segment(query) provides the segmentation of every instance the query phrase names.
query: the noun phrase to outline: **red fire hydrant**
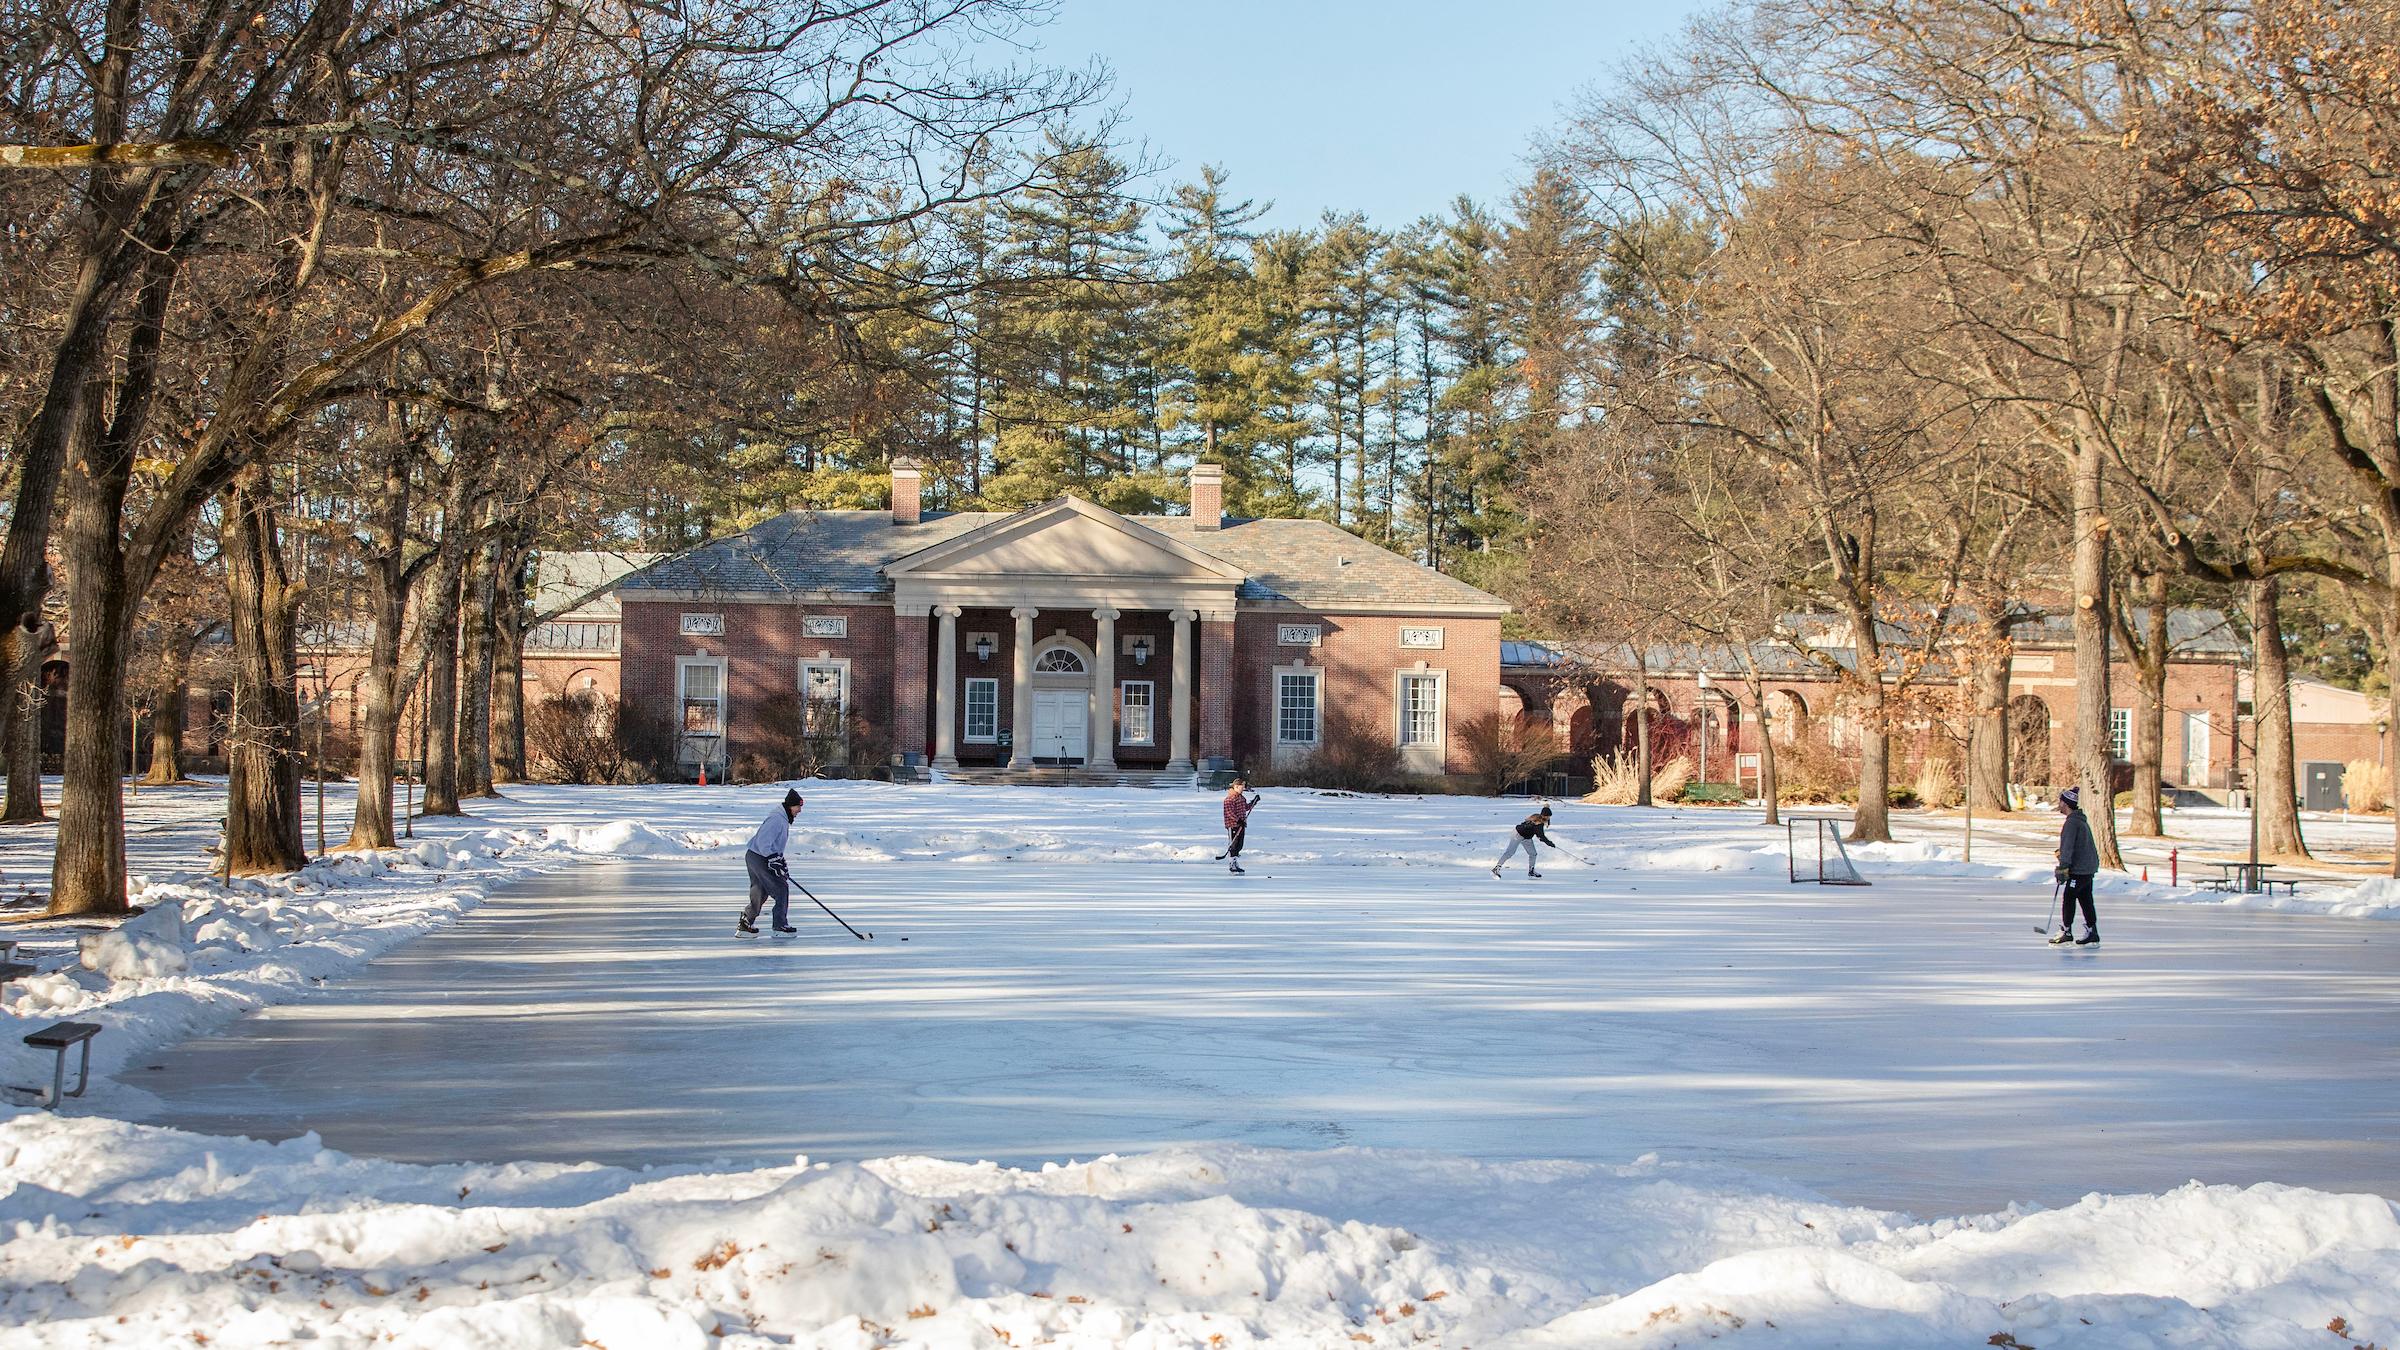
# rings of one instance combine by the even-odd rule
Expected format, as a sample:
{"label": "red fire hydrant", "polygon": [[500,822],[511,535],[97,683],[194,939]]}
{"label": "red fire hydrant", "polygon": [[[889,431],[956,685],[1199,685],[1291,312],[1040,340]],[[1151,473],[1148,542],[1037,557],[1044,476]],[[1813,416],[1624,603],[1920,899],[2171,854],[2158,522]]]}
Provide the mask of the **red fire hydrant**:
{"label": "red fire hydrant", "polygon": [[2170,849],[2170,886],[2177,885],[2179,849]]}

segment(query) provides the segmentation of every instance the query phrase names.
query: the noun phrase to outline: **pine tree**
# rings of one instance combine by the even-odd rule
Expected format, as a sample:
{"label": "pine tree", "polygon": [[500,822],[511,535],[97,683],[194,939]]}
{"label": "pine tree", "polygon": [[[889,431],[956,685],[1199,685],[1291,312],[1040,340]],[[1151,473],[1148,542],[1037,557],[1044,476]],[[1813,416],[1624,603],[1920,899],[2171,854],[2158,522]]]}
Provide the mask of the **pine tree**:
{"label": "pine tree", "polygon": [[1168,321],[1163,351],[1162,428],[1188,431],[1180,446],[1201,460],[1224,464],[1228,441],[1245,454],[1259,411],[1252,397],[1258,390],[1243,370],[1244,358],[1260,345],[1265,314],[1246,264],[1251,235],[1243,228],[1262,217],[1269,207],[1247,200],[1231,203],[1224,192],[1226,174],[1215,166],[1203,166],[1200,182],[1178,187],[1165,232],[1173,246],[1173,271],[1164,284]]}

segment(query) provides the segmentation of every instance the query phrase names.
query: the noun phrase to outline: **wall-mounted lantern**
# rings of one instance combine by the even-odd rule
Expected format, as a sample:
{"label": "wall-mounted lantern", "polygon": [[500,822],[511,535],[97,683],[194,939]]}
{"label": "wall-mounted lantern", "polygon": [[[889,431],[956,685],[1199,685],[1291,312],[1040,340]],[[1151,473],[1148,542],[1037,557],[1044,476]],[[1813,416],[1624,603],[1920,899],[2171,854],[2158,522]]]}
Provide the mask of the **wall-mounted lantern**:
{"label": "wall-mounted lantern", "polygon": [[1132,639],[1130,650],[1137,667],[1145,665],[1152,650],[1151,640],[1146,636],[1137,636]]}
{"label": "wall-mounted lantern", "polygon": [[978,635],[975,644],[975,652],[979,661],[988,661],[993,653],[993,641],[989,635]]}

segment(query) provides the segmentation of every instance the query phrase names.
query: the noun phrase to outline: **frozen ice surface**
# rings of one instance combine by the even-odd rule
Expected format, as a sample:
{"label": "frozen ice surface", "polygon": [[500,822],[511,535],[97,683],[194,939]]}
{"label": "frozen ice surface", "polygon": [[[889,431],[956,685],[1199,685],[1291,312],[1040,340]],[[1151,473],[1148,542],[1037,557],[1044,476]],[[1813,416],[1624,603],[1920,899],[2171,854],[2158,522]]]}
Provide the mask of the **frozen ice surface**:
{"label": "frozen ice surface", "polygon": [[2265,1181],[2400,1197],[2400,930],[2385,922],[2103,901],[2104,947],[2052,950],[2037,937],[2047,882],[1880,875],[1864,890],[1788,886],[1779,871],[1632,871],[1555,863],[1540,882],[1464,869],[1283,862],[1256,845],[1249,877],[1205,861],[1076,865],[802,859],[798,879],[878,940],[857,943],[795,894],[798,940],[736,940],[730,929],[742,882],[737,852],[595,864],[529,881],[323,991],[167,1052],[122,1076],[158,1097],[163,1124],[276,1138],[314,1129],[332,1148],[404,1160],[595,1160],[626,1165],[922,1155],[1023,1165],[1204,1140],[1301,1148],[1348,1144],[1433,1150],[1482,1159],[1553,1158],[1616,1163],[1647,1153],[1789,1177],[1846,1202],[1939,1214],[2207,1181]]}

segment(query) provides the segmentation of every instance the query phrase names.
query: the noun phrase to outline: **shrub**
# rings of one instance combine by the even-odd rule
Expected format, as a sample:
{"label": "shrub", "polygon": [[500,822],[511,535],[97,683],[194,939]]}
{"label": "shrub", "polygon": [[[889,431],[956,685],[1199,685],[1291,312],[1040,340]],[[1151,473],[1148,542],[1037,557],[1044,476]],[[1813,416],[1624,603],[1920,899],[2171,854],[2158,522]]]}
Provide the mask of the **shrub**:
{"label": "shrub", "polygon": [[1486,795],[1495,795],[1543,770],[1559,755],[1556,735],[1547,721],[1524,722],[1488,712],[1461,723],[1456,730],[1469,775]]}
{"label": "shrub", "polygon": [[590,690],[547,697],[533,704],[526,712],[525,731],[528,772],[542,781],[575,784],[610,784],[626,778],[629,757],[621,728],[622,711],[616,701]]}
{"label": "shrub", "polygon": [[[667,712],[635,703],[610,702],[614,719],[617,745],[623,766],[615,782],[655,782],[672,776],[676,769],[677,736],[672,718]],[[527,728],[529,761],[535,759],[533,717],[529,710]]]}
{"label": "shrub", "polygon": [[1943,808],[1957,805],[1962,799],[1958,791],[1956,774],[1949,759],[1929,756],[1918,763],[1913,784],[1913,794],[1916,801],[1928,807]]}
{"label": "shrub", "polygon": [[1691,760],[1681,755],[1677,755],[1655,770],[1652,780],[1652,798],[1654,802],[1668,802],[1680,800],[1686,788],[1694,780],[1695,770]]}
{"label": "shrub", "polygon": [[1823,804],[1855,800],[1857,775],[1855,763],[1829,745],[1820,735],[1808,734],[1776,747],[1777,795],[1780,802],[1798,804]]}
{"label": "shrub", "polygon": [[735,782],[760,783],[819,777],[854,765],[873,767],[888,760],[890,741],[859,715],[854,714],[837,730],[807,727],[805,703],[796,691],[781,693],[762,701],[755,714],[755,731],[739,739],[743,752],[732,767]]}
{"label": "shrub", "polygon": [[1326,707],[1323,714],[1318,749],[1293,765],[1256,777],[1259,782],[1279,785],[1368,792],[1400,790],[1407,782],[1401,751],[1388,737],[1378,735],[1341,710]]}
{"label": "shrub", "polygon": [[2342,778],[2342,790],[2349,809],[2360,812],[2384,812],[2391,807],[2391,776],[2387,767],[2368,760],[2356,760],[2346,765]]}
{"label": "shrub", "polygon": [[1632,805],[1637,801],[1639,780],[1635,756],[1632,752],[1622,750],[1613,755],[1596,756],[1593,761],[1594,789],[1582,799],[1588,803],[1606,805]]}

